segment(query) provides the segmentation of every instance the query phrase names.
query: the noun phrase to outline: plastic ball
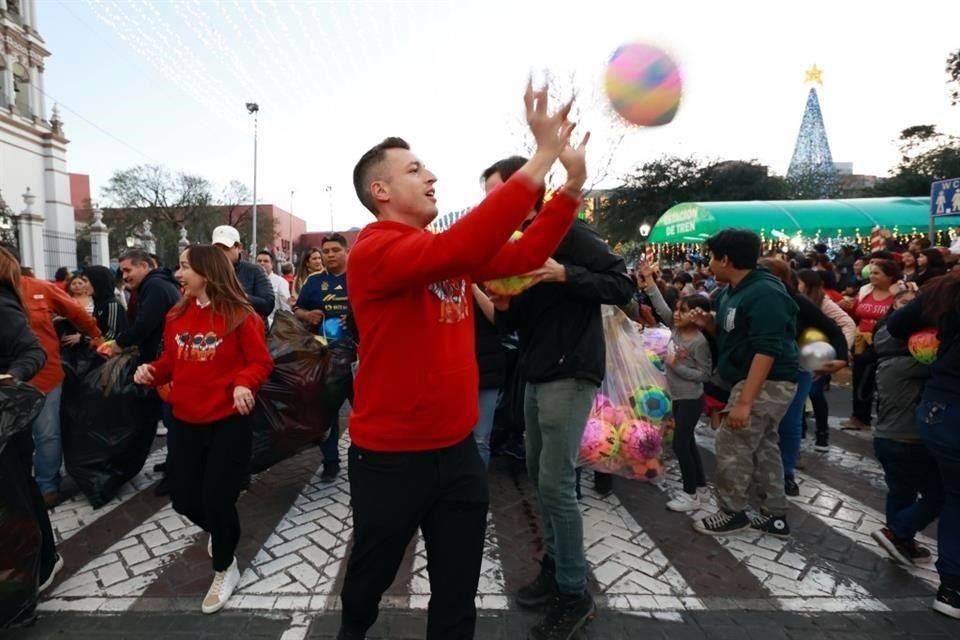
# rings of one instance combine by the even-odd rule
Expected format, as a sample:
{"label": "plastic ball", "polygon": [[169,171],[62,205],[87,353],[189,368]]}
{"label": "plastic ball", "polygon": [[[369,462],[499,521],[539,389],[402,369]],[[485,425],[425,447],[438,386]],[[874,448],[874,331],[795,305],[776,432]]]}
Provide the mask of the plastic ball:
{"label": "plastic ball", "polygon": [[868,266],[870,265],[866,266],[861,270],[861,274],[860,274],[863,279],[869,280],[871,276],[872,272],[872,270],[870,266]]}
{"label": "plastic ball", "polygon": [[643,461],[658,457],[662,450],[662,437],[656,426],[641,420],[635,420],[623,426],[620,433],[621,454],[625,459],[633,461]]}
{"label": "plastic ball", "polygon": [[617,455],[620,444],[618,430],[615,426],[602,420],[590,419],[585,427],[580,446],[580,457],[589,464],[597,464],[605,461]]}
{"label": "plastic ball", "polygon": [[631,43],[620,46],[612,55],[605,74],[605,89],[613,109],[628,122],[642,126],[657,126],[666,124],[672,121],[679,107],[682,94],[682,80],[676,64],[668,54],[659,48],[644,43]]}
{"label": "plastic ball", "polygon": [[338,318],[329,318],[323,322],[323,331],[328,340],[338,340],[345,336],[345,331],[340,319]]}
{"label": "plastic ball", "polygon": [[826,342],[817,341],[806,344],[801,347],[799,353],[800,367],[807,371],[816,371],[822,369],[826,363],[836,360],[837,355],[833,346]]}
{"label": "plastic ball", "polygon": [[598,414],[602,409],[613,406],[613,404],[609,397],[599,392],[595,397],[592,410],[591,411],[592,414]]}
{"label": "plastic ball", "polygon": [[619,427],[627,421],[630,416],[630,412],[629,408],[618,406],[610,406],[604,408],[600,411],[598,416],[600,420],[607,422],[616,427]]}
{"label": "plastic ball", "polygon": [[[499,296],[503,296],[510,297],[518,295],[534,284],[535,280],[533,277],[523,276],[518,275],[516,276],[511,276],[485,282],[484,285],[488,291]],[[511,243],[522,237],[522,232],[515,231],[510,239]]]}
{"label": "plastic ball", "polygon": [[798,341],[801,346],[814,342],[828,342],[828,337],[818,329],[810,327],[803,331]]}
{"label": "plastic ball", "polygon": [[939,347],[939,341],[937,337],[937,329],[929,328],[917,332],[910,336],[908,340],[908,348],[911,354],[920,364],[931,365],[936,359]]}
{"label": "plastic ball", "polygon": [[658,460],[652,460],[648,462],[645,477],[650,480],[653,480],[659,477],[663,472],[663,467],[662,463]]}
{"label": "plastic ball", "polygon": [[671,339],[671,333],[669,329],[663,328],[648,328],[643,330],[640,337],[642,346],[646,352],[652,352],[660,358],[664,358]]}
{"label": "plastic ball", "polygon": [[645,387],[640,387],[635,389],[631,397],[631,404],[638,415],[657,421],[662,420],[668,416],[671,412],[672,404],[670,399],[664,389],[655,385]]}
{"label": "plastic ball", "polygon": [[646,350],[646,355],[649,360],[661,373],[665,373],[666,368],[663,359],[654,352],[650,350]]}

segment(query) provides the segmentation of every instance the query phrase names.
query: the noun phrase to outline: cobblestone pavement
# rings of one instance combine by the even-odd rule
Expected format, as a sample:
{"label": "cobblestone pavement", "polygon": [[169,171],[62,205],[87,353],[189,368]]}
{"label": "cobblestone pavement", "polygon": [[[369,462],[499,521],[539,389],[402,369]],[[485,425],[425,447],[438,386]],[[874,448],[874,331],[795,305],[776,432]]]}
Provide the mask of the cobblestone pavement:
{"label": "cobblestone pavement", "polygon": [[[834,427],[830,453],[804,452],[799,497],[793,499],[789,519],[793,535],[785,541],[752,532],[721,539],[694,534],[690,522],[704,513],[681,514],[665,511],[664,504],[679,487],[679,472],[671,461],[661,482],[650,485],[616,478],[613,494],[603,497],[593,492],[586,473],[582,502],[591,588],[602,608],[584,638],[623,638],[641,632],[652,638],[830,638],[958,637],[960,624],[928,611],[938,580],[932,566],[904,568],[892,563],[869,535],[883,525],[883,473],[873,455],[869,434],[841,432]],[[40,619],[32,629],[10,632],[21,638],[225,638],[334,638],[336,628],[339,590],[351,541],[351,512],[345,471],[333,484],[319,482],[320,451],[309,450],[255,477],[239,503],[244,534],[237,554],[242,572],[241,583],[224,612],[215,616],[199,615],[199,604],[211,578],[205,535],[172,510],[167,499],[153,497],[153,464],[166,456],[162,442],[142,471],[110,504],[94,511],[82,496],[61,505],[51,515],[66,566],[39,606]],[[520,464],[500,457],[490,470],[492,504],[478,599],[478,638],[523,638],[535,618],[514,608],[507,594],[535,576],[542,540],[531,487]],[[417,536],[411,543],[399,574],[383,600],[384,614],[370,638],[423,638],[429,587],[423,543]],[[714,477],[713,434],[706,427],[697,434],[709,478]],[[935,526],[918,538],[936,555]],[[839,408],[845,390],[832,393]],[[340,441],[344,455],[349,436]]]}

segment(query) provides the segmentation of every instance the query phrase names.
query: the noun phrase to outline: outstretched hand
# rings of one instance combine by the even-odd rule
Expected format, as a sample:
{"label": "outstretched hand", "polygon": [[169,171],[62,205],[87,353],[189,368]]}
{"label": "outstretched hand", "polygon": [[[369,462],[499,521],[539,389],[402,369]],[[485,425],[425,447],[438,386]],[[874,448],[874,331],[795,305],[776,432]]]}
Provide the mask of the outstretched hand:
{"label": "outstretched hand", "polygon": [[575,146],[570,144],[566,145],[560,153],[559,158],[567,173],[567,180],[564,187],[566,190],[578,193],[583,187],[587,178],[586,159],[586,146],[590,138],[590,132],[587,132],[583,137],[579,145]]}
{"label": "outstretched hand", "polygon": [[547,84],[541,90],[534,90],[532,86],[532,80],[529,80],[524,94],[524,102],[526,110],[526,119],[537,145],[537,151],[547,157],[551,162],[559,157],[561,153],[568,145],[570,137],[575,125],[567,120],[572,107],[573,99],[564,104],[553,114],[548,113],[548,107],[549,101]]}

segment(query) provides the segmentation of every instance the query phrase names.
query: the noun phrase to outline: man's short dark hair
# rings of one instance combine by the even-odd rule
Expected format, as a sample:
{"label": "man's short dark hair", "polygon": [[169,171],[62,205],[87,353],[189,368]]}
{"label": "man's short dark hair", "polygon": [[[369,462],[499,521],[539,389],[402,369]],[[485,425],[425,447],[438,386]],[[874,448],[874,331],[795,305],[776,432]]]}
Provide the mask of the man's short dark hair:
{"label": "man's short dark hair", "polygon": [[284,263],[281,267],[281,273],[285,275],[288,274],[293,274],[295,270],[293,263]]}
{"label": "man's short dark hair", "polygon": [[706,245],[715,259],[720,260],[727,257],[734,268],[740,270],[750,270],[755,268],[761,252],[761,240],[757,234],[749,230],[733,229],[725,229],[706,240]]}
{"label": "man's short dark hair", "polygon": [[146,264],[154,269],[157,265],[156,260],[152,257],[150,253],[141,248],[134,248],[128,250],[119,257],[118,262],[129,261],[135,266]]}
{"label": "man's short dark hair", "polygon": [[388,137],[364,153],[356,164],[353,171],[353,182],[356,193],[362,204],[377,217],[376,203],[369,192],[369,186],[372,180],[372,174],[379,164],[383,162],[389,149],[397,149],[410,150],[410,145],[400,137]]}
{"label": "man's short dark hair", "polygon": [[910,242],[916,242],[920,246],[921,250],[931,248],[931,243],[928,237],[918,237]]}
{"label": "man's short dark hair", "polygon": [[819,254],[826,254],[828,249],[827,245],[822,243],[818,243],[813,246],[815,252]]}
{"label": "man's short dark hair", "polygon": [[[70,270],[66,266],[61,266],[56,270],[54,278],[56,282],[62,282],[66,281],[70,274]],[[11,249],[11,245],[4,244],[4,248],[6,248],[9,252]]]}
{"label": "man's short dark hair", "polygon": [[[499,175],[502,181],[505,182],[527,163],[528,159],[522,156],[514,155],[496,162],[484,170],[481,175],[481,180],[485,183],[492,175]],[[544,204],[545,190],[541,188],[538,199],[534,206],[534,210],[539,212]]]}
{"label": "man's short dark hair", "polygon": [[321,247],[325,244],[329,242],[335,242],[341,245],[345,249],[347,249],[347,241],[345,237],[341,234],[337,233],[332,233],[323,236],[320,243]]}
{"label": "man's short dark hair", "polygon": [[273,264],[276,264],[276,259],[273,253],[268,250],[264,249],[257,252],[256,256],[264,255],[268,256]]}

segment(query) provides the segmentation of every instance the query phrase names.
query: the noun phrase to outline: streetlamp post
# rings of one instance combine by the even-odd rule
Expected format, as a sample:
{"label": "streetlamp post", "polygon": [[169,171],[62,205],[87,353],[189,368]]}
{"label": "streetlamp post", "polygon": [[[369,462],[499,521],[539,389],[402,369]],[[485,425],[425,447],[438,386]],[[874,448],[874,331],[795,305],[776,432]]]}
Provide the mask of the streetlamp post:
{"label": "streetlamp post", "polygon": [[252,250],[255,255],[258,250],[257,245],[257,136],[259,107],[257,103],[250,102],[245,105],[249,114],[253,115],[254,121],[254,143],[253,166],[253,182],[252,197],[253,201],[252,208],[252,231],[251,242]]}
{"label": "streetlamp post", "polygon": [[331,234],[335,232],[334,222],[333,201],[332,193],[333,189],[332,185],[327,185],[324,190],[327,194],[328,198],[328,203],[330,218],[330,228]]}

